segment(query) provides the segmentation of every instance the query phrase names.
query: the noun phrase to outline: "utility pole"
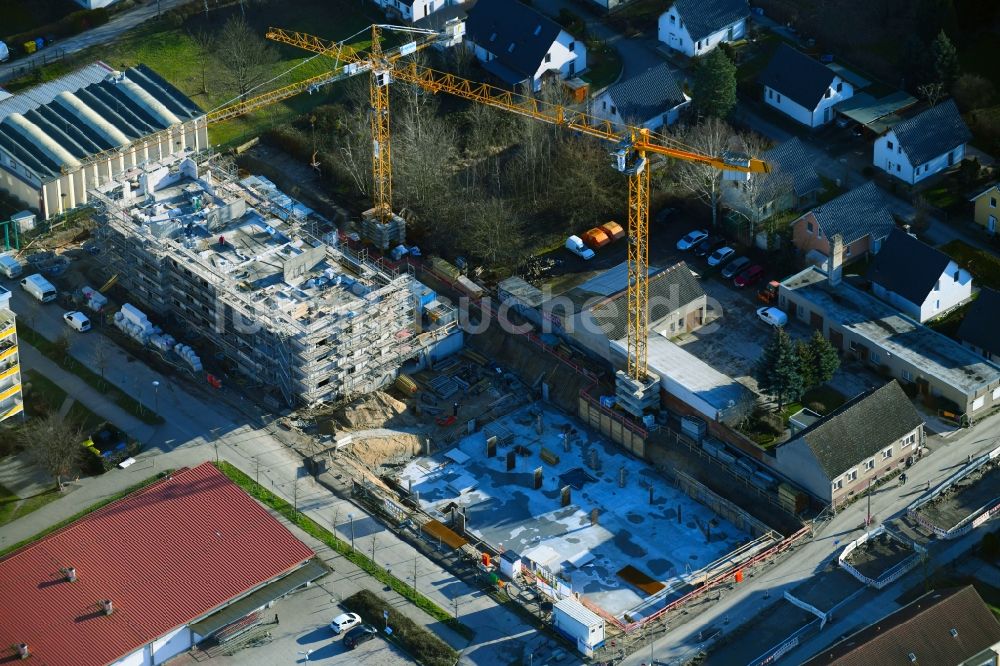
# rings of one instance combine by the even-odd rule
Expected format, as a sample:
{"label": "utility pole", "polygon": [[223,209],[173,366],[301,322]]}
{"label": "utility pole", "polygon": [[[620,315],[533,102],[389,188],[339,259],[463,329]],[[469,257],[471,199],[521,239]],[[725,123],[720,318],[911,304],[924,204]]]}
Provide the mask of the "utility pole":
{"label": "utility pole", "polygon": [[413,585],[414,594],[418,593],[417,592],[417,558],[415,555],[414,562]]}
{"label": "utility pole", "polygon": [[259,456],[255,457],[256,478],[255,480],[257,485],[259,486]]}
{"label": "utility pole", "polygon": [[867,509],[866,528],[870,527],[872,522],[871,505],[871,491],[872,479],[869,479],[867,497]]}

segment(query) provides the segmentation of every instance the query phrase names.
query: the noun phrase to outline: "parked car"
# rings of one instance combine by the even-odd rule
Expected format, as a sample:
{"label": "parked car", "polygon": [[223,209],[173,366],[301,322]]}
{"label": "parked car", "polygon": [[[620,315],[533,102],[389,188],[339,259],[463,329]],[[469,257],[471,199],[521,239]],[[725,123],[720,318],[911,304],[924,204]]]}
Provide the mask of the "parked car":
{"label": "parked car", "polygon": [[761,307],[756,310],[758,317],[764,322],[773,326],[783,326],[787,324],[788,320],[787,314],[775,307]]}
{"label": "parked car", "polygon": [[719,266],[735,256],[735,250],[728,246],[726,246],[718,249],[709,256],[707,262],[709,266]]}
{"label": "parked car", "polygon": [[355,613],[343,613],[334,618],[329,626],[335,634],[340,634],[362,623],[359,615]]}
{"label": "parked car", "polygon": [[359,645],[373,639],[377,634],[377,629],[373,626],[369,624],[363,624],[352,629],[347,633],[343,641],[345,646],[349,649],[353,649]]}
{"label": "parked car", "polygon": [[570,235],[565,243],[565,248],[585,260],[591,260],[595,255],[594,251],[590,248],[586,246],[581,238],[575,235]]}
{"label": "parked car", "polygon": [[764,269],[761,265],[756,265],[756,264],[743,271],[734,278],[734,286],[741,288],[753,285],[763,277]]}
{"label": "parked car", "polygon": [[707,238],[694,248],[694,253],[696,257],[707,257],[716,250],[719,249],[725,245],[725,240],[721,238]]}
{"label": "parked car", "polygon": [[705,230],[695,230],[690,232],[676,243],[676,247],[678,250],[685,251],[690,250],[698,244],[708,238],[708,232]]}
{"label": "parked car", "polygon": [[751,265],[751,260],[747,257],[740,257],[730,261],[722,270],[721,273],[722,277],[726,279],[731,279]]}
{"label": "parked car", "polygon": [[70,327],[79,332],[84,332],[90,330],[91,326],[91,323],[88,317],[83,313],[79,311],[70,311],[63,314],[63,319]]}

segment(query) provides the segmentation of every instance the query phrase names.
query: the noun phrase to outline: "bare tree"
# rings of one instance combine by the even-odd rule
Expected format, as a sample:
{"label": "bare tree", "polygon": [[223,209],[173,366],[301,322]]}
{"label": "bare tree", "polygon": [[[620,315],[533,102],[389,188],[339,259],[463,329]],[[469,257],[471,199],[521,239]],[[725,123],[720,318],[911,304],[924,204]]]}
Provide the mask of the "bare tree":
{"label": "bare tree", "polygon": [[98,335],[95,340],[95,345],[93,351],[93,361],[100,374],[102,382],[106,385],[106,371],[112,360],[111,341],[104,335]]}
{"label": "bare tree", "polygon": [[[189,33],[191,38],[195,45],[198,54],[198,58],[201,71],[201,93],[205,94],[208,93],[207,84],[207,70],[209,66],[217,45],[217,36],[211,31],[204,28],[198,28]],[[206,14],[207,12],[207,0],[206,1]]]}
{"label": "bare tree", "polygon": [[53,343],[53,348],[58,354],[61,360],[59,362],[60,364],[65,365],[69,358],[72,345],[72,340],[68,331],[65,331],[59,335]]}
{"label": "bare tree", "polygon": [[220,48],[215,51],[228,77],[229,86],[242,98],[257,86],[264,82],[270,70],[270,65],[277,61],[277,53],[250,25],[242,15],[233,15],[225,24],[218,38]]}
{"label": "bare tree", "polygon": [[63,477],[69,474],[80,460],[82,451],[81,443],[82,435],[80,429],[67,422],[56,413],[51,413],[42,419],[28,422],[19,432],[23,447],[33,461],[54,477],[60,490],[63,490]]}
{"label": "bare tree", "polygon": [[925,98],[929,105],[932,107],[945,96],[945,88],[942,82],[936,81],[938,82],[931,82],[918,86],[918,93]]}
{"label": "bare tree", "polygon": [[[711,208],[713,228],[717,226],[719,204],[722,185],[722,171],[710,165],[680,160],[675,168],[676,178],[680,185],[691,192]],[[710,155],[721,155],[726,149],[733,134],[732,130],[728,124],[718,118],[709,118],[701,123],[687,129],[680,137],[681,142],[695,149],[699,152]]]}
{"label": "bare tree", "polygon": [[[732,198],[734,208],[744,214],[749,224],[749,234],[751,244],[761,222],[774,212],[773,204],[793,189],[789,174],[783,172],[773,164],[770,173],[751,173],[746,175],[746,180],[732,180],[734,192]],[[770,146],[770,141],[762,135],[752,132],[739,135],[740,150],[753,158],[759,158]]]}

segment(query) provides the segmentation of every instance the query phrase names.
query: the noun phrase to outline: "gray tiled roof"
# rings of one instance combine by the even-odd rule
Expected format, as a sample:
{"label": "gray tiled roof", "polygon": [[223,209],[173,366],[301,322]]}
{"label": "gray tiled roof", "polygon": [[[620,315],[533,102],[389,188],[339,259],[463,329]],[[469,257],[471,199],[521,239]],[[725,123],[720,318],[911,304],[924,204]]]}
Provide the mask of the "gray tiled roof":
{"label": "gray tiled roof", "polygon": [[978,296],[969,308],[958,331],[958,337],[962,340],[994,354],[1000,355],[1000,303],[1000,292],[987,288],[982,288]]}
{"label": "gray tiled roof", "polygon": [[748,0],[676,0],[674,5],[692,40],[700,40],[714,33],[727,27],[741,19],[749,18],[750,12]]}
{"label": "gray tiled roof", "polygon": [[947,255],[897,228],[893,229],[869,267],[868,279],[901,296],[917,306],[923,303],[951,261]]}
{"label": "gray tiled roof", "polygon": [[832,480],[871,457],[919,426],[923,421],[911,402],[897,382],[893,380],[879,388],[872,389],[855,397],[813,425],[799,433],[796,439],[802,439],[814,454],[827,477]]}
{"label": "gray tiled roof", "polygon": [[608,91],[621,117],[627,121],[637,120],[641,123],[678,105],[685,101],[684,94],[673,75],[671,69],[665,62],[615,84]]}
{"label": "gray tiled roof", "polygon": [[812,159],[806,151],[804,146],[798,137],[793,137],[763,153],[760,157],[771,166],[771,171],[764,175],[764,196],[769,199],[776,196],[789,187],[797,197],[803,197],[822,188],[822,183],[814,167]]}
{"label": "gray tiled roof", "polygon": [[870,235],[874,241],[884,239],[895,226],[894,220],[878,187],[871,181],[864,185],[847,192],[812,210],[810,214],[814,217],[826,237],[830,239],[837,234],[842,235],[845,246]]}
{"label": "gray tiled roof", "polygon": [[[188,121],[204,114],[192,101],[146,66],[141,64],[125,71],[123,80],[104,79],[90,82],[74,75],[43,84],[44,92],[31,90],[4,101],[9,103],[0,108],[0,146],[43,181],[59,175],[64,165],[72,166],[90,156],[119,146],[164,129],[175,123]],[[106,124],[98,126],[80,121],[78,111],[72,107],[75,103],[95,114]],[[114,73],[106,67],[106,75]]]}
{"label": "gray tiled roof", "polygon": [[526,78],[535,75],[544,57],[562,29],[557,23],[517,0],[480,0],[468,12],[466,23],[466,37],[494,55],[501,65]]}
{"label": "gray tiled roof", "polygon": [[[649,277],[649,322],[656,322],[678,309],[705,295],[705,293],[685,262],[682,261]],[[590,310],[593,321],[600,326],[609,340],[619,340],[627,336],[628,324],[628,308],[626,292],[622,291],[614,297],[596,305]]]}
{"label": "gray tiled roof", "polygon": [[836,74],[828,67],[782,42],[759,77],[761,83],[790,99],[808,110],[812,110],[816,108],[830,86]]}
{"label": "gray tiled roof", "polygon": [[913,167],[921,165],[949,151],[971,139],[971,134],[961,117],[955,103],[950,99],[892,127],[899,143]]}

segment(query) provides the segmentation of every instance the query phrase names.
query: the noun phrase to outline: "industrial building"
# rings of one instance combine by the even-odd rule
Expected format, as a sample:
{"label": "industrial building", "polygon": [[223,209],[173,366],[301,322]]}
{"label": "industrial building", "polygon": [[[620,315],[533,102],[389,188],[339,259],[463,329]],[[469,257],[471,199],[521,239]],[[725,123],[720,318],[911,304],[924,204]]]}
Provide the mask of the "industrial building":
{"label": "industrial building", "polygon": [[260,622],[260,611],[288,593],[324,575],[327,569],[313,559],[315,553],[209,462],[182,469],[21,548],[0,561],[0,592],[8,602],[0,605],[0,662],[57,666],[149,666],[162,663],[221,632],[253,627]]}
{"label": "industrial building", "polygon": [[208,159],[200,164],[189,158],[165,160],[126,171],[121,178],[92,193],[98,202],[98,237],[103,241],[110,275],[155,319],[173,322],[175,334],[203,339],[214,356],[224,356],[230,367],[264,395],[268,392],[289,404],[311,404],[374,390],[392,381],[403,364],[420,367],[460,348],[462,341],[455,310],[412,277],[339,246],[336,227],[310,209],[280,192],[268,179],[253,176],[240,180],[224,166]]}
{"label": "industrial building", "polygon": [[7,288],[0,287],[0,422],[23,412],[22,389],[18,345],[18,339],[14,312],[10,307],[11,292]]}
{"label": "industrial building", "polygon": [[47,219],[89,202],[89,190],[118,178],[128,168],[172,154],[200,151],[208,147],[207,122],[204,114],[192,101],[143,64],[120,73],[102,62],[96,62],[64,76],[0,100],[0,188]]}

